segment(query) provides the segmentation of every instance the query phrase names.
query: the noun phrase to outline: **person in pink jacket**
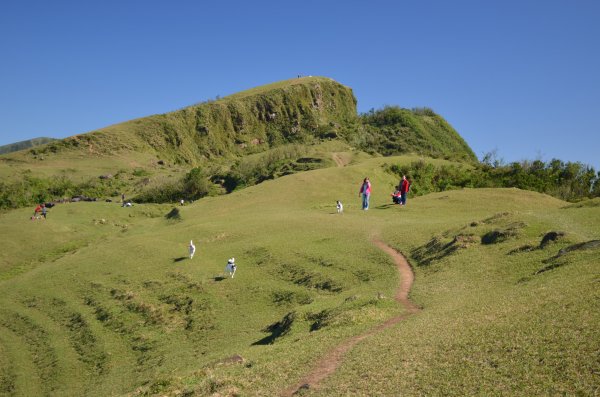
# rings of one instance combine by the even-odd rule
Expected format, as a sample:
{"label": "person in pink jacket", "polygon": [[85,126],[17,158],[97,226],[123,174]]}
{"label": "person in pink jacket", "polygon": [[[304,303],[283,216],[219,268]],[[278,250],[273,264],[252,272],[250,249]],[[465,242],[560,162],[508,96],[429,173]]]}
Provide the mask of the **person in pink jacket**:
{"label": "person in pink jacket", "polygon": [[359,193],[359,197],[363,196],[362,197],[362,209],[364,210],[368,210],[371,191],[371,184],[368,177],[366,177],[363,182],[360,189]]}

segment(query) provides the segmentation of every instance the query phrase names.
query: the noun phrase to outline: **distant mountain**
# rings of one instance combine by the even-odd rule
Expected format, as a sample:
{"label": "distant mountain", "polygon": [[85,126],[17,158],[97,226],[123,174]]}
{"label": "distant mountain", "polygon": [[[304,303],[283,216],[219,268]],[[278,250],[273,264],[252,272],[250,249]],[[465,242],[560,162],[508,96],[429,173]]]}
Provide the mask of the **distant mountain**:
{"label": "distant mountain", "polygon": [[22,150],[34,147],[48,143],[56,140],[55,138],[41,137],[40,138],[36,138],[5,145],[0,146],[0,154],[4,154]]}

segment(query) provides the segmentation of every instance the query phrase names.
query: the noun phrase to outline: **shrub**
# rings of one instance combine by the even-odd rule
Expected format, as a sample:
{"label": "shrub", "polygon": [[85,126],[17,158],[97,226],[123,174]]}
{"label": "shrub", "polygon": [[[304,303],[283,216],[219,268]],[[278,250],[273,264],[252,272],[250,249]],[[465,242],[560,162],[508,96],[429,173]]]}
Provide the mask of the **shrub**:
{"label": "shrub", "polygon": [[181,180],[173,180],[166,178],[161,178],[153,181],[145,187],[141,193],[136,196],[133,200],[139,202],[159,203],[163,203],[179,201],[181,198],[183,188]]}
{"label": "shrub", "polygon": [[241,158],[232,166],[230,170],[223,175],[215,175],[212,181],[221,181],[227,192],[240,188],[254,185],[270,179],[296,172],[296,171],[316,168],[308,166],[304,163],[298,164],[297,160],[303,157],[308,151],[307,146],[294,144],[290,145],[281,146],[255,156]]}
{"label": "shrub", "polygon": [[194,168],[184,177],[183,182],[183,190],[182,195],[185,199],[190,200],[195,200],[203,197],[209,194],[211,188],[211,184],[206,175],[201,168]]}
{"label": "shrub", "polygon": [[600,188],[598,188],[600,177],[593,168],[579,163],[564,162],[555,159],[548,163],[544,163],[540,160],[532,161],[514,162],[508,165],[500,165],[500,162],[490,160],[494,156],[488,156],[485,161],[473,167],[450,165],[435,166],[424,161],[413,162],[408,166],[401,166],[395,165],[387,166],[388,171],[400,177],[405,174],[411,182],[411,191],[416,195],[468,187],[474,188],[495,187],[514,187],[525,190],[530,190],[548,194],[567,201],[576,201],[585,198],[600,197]]}

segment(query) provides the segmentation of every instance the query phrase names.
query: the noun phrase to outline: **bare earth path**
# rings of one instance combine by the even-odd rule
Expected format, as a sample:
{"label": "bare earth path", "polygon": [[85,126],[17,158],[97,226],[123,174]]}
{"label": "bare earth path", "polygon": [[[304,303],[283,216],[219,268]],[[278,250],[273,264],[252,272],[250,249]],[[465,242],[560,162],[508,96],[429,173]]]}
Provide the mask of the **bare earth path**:
{"label": "bare earth path", "polygon": [[339,154],[338,153],[334,153],[333,152],[332,157],[338,167],[344,167],[346,164]]}
{"label": "bare earth path", "polygon": [[347,339],[326,354],[300,382],[294,386],[283,391],[280,396],[292,396],[301,390],[310,389],[318,389],[321,382],[333,373],[340,365],[345,354],[363,339],[380,332],[394,325],[420,310],[417,306],[412,303],[408,298],[409,292],[414,280],[414,275],[408,262],[404,256],[400,253],[380,240],[375,240],[374,244],[392,257],[397,266],[398,270],[400,274],[401,282],[396,293],[395,299],[402,304],[406,311],[404,314],[394,317],[364,333]]}

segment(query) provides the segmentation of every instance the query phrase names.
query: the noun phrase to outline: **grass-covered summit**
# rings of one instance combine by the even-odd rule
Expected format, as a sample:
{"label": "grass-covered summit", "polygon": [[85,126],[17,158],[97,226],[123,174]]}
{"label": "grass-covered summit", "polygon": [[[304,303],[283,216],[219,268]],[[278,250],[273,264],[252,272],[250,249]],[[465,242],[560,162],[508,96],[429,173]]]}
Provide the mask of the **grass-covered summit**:
{"label": "grass-covered summit", "polygon": [[65,139],[38,150],[34,154],[59,153],[67,149],[83,150],[89,153],[102,155],[131,151],[150,153],[163,160],[180,163],[197,164],[216,157],[242,155],[258,152],[286,143],[308,143],[324,134],[335,132],[357,122],[356,102],[351,89],[327,78],[314,77],[289,80],[251,89],[217,100],[204,102],[172,112],[136,119]]}
{"label": "grass-covered summit", "polygon": [[42,156],[47,161],[55,157],[63,157],[65,152],[80,152],[89,155],[111,155],[135,152],[149,154],[153,157],[177,163],[198,164],[217,157],[240,156],[263,151],[283,144],[296,143],[307,144],[326,139],[340,139],[357,148],[384,155],[406,153],[417,153],[431,156],[473,161],[477,158],[458,133],[441,117],[428,109],[410,110],[390,107],[359,116],[356,109],[357,101],[350,88],[326,77],[305,77],[278,82],[251,89],[216,100],[207,101],[172,112],[132,120],[60,140],[27,152],[24,159]]}

